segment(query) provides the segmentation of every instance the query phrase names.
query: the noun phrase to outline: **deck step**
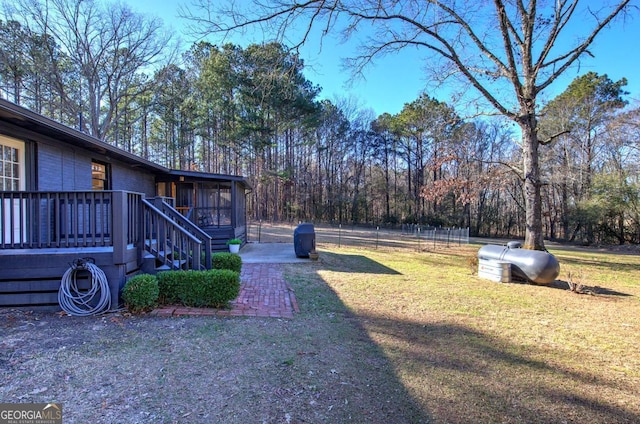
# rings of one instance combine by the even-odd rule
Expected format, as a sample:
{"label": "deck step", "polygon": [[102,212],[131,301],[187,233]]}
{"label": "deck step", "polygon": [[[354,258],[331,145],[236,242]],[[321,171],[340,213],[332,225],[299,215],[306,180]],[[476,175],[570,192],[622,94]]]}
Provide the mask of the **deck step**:
{"label": "deck step", "polygon": [[182,269],[182,266],[188,261],[184,260],[174,260],[172,261],[175,269]]}

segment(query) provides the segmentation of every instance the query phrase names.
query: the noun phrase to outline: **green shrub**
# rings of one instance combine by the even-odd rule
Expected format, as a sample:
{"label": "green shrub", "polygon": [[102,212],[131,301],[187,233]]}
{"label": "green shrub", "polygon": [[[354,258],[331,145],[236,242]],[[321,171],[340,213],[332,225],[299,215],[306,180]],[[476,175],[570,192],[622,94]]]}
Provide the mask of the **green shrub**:
{"label": "green shrub", "polygon": [[126,307],[132,312],[141,312],[152,309],[157,303],[159,295],[159,289],[158,282],[155,276],[148,274],[139,274],[129,279],[123,288],[122,295]]}
{"label": "green shrub", "polygon": [[238,297],[240,290],[240,273],[235,271],[226,269],[213,269],[215,270],[206,271],[210,278],[210,285],[205,294],[205,298],[210,305],[218,307],[224,306],[230,301]]}
{"label": "green shrub", "polygon": [[239,295],[240,287],[240,280],[239,273],[231,270],[216,269],[205,271],[166,271],[158,274],[158,279],[160,291],[160,303],[180,303],[186,306],[201,307],[222,307]]}
{"label": "green shrub", "polygon": [[180,299],[180,294],[183,289],[181,287],[184,283],[185,279],[183,275],[187,272],[185,271],[165,271],[157,274],[157,277],[159,289],[159,304],[169,304],[178,303]]}
{"label": "green shrub", "polygon": [[226,252],[220,252],[212,254],[212,267],[215,269],[225,269],[234,271],[240,274],[242,265],[242,260],[239,255]]}

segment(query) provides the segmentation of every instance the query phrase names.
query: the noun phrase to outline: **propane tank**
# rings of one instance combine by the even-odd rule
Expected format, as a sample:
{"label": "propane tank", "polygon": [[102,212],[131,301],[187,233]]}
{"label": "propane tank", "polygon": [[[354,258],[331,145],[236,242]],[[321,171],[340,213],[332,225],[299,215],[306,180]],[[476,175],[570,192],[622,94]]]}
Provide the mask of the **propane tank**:
{"label": "propane tank", "polygon": [[485,245],[477,252],[478,259],[496,260],[510,263],[512,275],[535,283],[546,284],[553,282],[560,273],[560,267],[556,257],[545,251],[522,249],[520,242],[510,242],[507,246],[493,245]]}

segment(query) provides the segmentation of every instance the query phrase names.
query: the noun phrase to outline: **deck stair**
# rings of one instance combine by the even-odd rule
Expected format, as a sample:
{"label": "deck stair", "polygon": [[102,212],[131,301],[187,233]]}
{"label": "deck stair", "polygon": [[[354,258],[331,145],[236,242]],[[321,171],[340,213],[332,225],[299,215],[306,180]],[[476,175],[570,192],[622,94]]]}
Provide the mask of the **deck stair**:
{"label": "deck stair", "polygon": [[[185,270],[190,269],[189,264],[194,263],[193,258],[184,253],[182,254],[176,251],[172,251],[168,241],[164,243],[164,247],[170,247],[167,251],[158,249],[158,244],[157,240],[145,240],[145,248],[141,268],[143,272],[154,274],[161,271],[174,270]],[[199,269],[204,269],[204,265],[201,263]],[[179,254],[180,258],[176,258]]]}
{"label": "deck stair", "polygon": [[[148,273],[160,269],[211,269],[211,237],[188,220],[172,207],[161,199],[153,199],[149,201],[142,198],[144,221],[144,251],[142,255],[143,267]],[[154,266],[151,256],[155,261]]]}

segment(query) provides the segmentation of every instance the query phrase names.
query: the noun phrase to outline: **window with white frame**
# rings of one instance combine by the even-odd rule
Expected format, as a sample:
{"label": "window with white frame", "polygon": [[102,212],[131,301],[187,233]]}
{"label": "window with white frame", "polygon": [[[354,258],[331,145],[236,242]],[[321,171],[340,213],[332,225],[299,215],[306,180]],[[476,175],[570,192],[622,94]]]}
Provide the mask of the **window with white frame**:
{"label": "window with white frame", "polygon": [[19,141],[2,136],[0,136],[0,191],[15,191],[24,190],[25,185],[24,176],[24,143]]}
{"label": "window with white frame", "polygon": [[[25,189],[25,146],[24,142],[0,135],[0,191],[20,191]],[[26,223],[26,199],[2,198],[0,205],[0,244],[18,244],[26,240],[27,236]]]}

